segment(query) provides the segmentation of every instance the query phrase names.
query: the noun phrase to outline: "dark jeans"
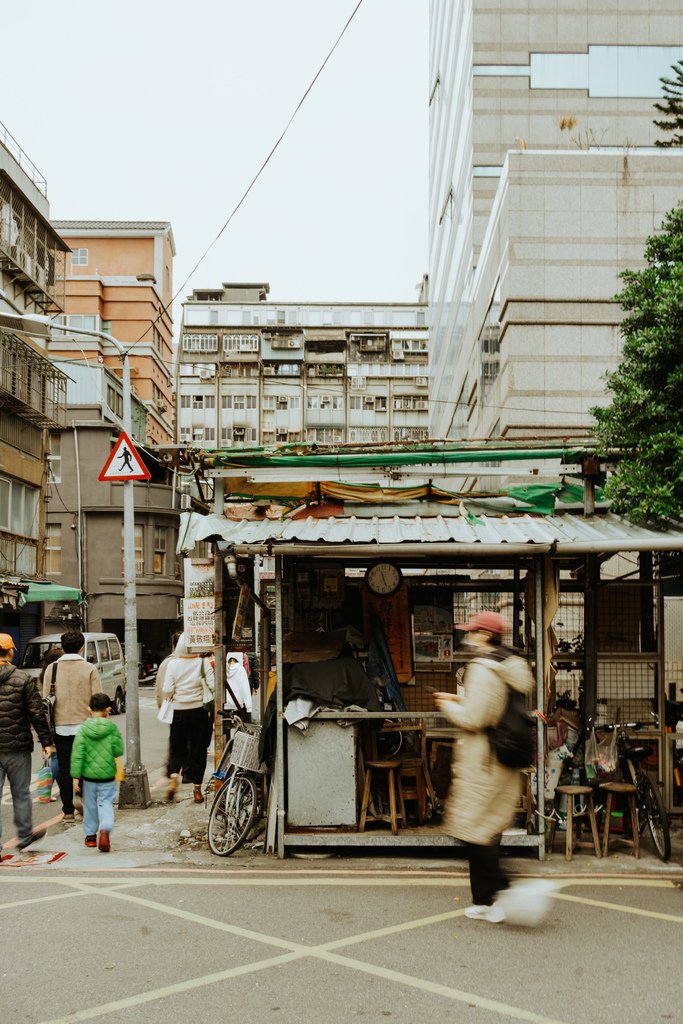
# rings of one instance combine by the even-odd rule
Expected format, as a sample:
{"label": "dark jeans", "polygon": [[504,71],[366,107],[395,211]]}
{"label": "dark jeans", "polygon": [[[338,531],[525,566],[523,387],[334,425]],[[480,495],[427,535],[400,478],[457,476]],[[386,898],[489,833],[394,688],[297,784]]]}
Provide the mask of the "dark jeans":
{"label": "dark jeans", "polygon": [[55,744],[59,766],[57,781],[62,803],[62,810],[64,814],[73,814],[75,810],[73,796],[73,781],[70,771],[70,759],[75,736],[62,736],[55,734]]}
{"label": "dark jeans", "polygon": [[[1,801],[5,778],[8,780],[12,797],[14,822],[19,840],[28,839],[32,832],[32,799],[30,791],[30,787],[32,772],[30,751],[0,753],[0,799]],[[0,819],[0,852],[2,849],[2,824]]]}
{"label": "dark jeans", "polygon": [[202,707],[183,710],[175,709],[170,729],[170,743],[168,769],[168,776],[182,772],[185,779],[196,785],[201,785],[205,773],[207,760],[207,751],[209,740],[208,715],[206,710]]}
{"label": "dark jeans", "polygon": [[500,839],[491,844],[485,845],[466,843],[465,848],[469,861],[469,872],[473,903],[477,905],[491,905],[500,891],[507,889],[509,885],[508,880],[500,865]]}

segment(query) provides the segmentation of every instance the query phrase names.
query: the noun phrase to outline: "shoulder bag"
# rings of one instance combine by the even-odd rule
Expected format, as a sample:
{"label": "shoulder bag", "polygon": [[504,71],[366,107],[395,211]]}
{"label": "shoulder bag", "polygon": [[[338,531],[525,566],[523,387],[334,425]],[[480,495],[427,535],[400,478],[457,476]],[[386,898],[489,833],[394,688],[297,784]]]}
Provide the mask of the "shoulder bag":
{"label": "shoulder bag", "polygon": [[54,707],[56,696],[56,676],[58,666],[56,660],[51,666],[50,689],[48,696],[43,698],[43,703],[48,723],[49,730],[52,736],[55,737],[55,724]]}

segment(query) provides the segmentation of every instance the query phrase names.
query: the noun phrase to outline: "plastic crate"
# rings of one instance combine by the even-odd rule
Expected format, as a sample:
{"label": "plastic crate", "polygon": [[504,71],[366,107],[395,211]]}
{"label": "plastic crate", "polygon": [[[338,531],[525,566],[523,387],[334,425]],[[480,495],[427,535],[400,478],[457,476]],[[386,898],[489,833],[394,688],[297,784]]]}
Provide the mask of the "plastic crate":
{"label": "plastic crate", "polygon": [[236,766],[253,772],[262,773],[263,769],[259,757],[259,748],[260,734],[244,731],[240,731],[235,734],[230,759],[230,763]]}

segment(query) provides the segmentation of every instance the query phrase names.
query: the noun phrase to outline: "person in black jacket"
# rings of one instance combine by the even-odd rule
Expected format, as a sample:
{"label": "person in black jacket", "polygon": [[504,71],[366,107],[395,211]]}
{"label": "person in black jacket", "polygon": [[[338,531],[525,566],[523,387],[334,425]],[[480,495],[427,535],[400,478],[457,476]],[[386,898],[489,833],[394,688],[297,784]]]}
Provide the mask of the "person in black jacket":
{"label": "person in black jacket", "polygon": [[[11,664],[16,650],[10,634],[0,633],[0,801],[6,777],[9,782],[12,796],[14,820],[17,833],[19,849],[24,849],[45,836],[47,829],[34,830],[32,819],[32,803],[30,791],[31,775],[31,755],[33,748],[31,725],[37,734],[46,759],[55,751],[43,703],[36,684],[27,673],[18,670]],[[0,819],[0,856],[2,851],[2,825]]]}

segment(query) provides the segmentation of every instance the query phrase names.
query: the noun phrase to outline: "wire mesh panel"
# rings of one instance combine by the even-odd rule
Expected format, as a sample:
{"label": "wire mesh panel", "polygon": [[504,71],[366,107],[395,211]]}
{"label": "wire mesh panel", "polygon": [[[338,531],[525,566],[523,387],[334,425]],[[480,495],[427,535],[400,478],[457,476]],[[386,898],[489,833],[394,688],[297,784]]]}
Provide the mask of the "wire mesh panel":
{"label": "wire mesh panel", "polygon": [[619,722],[639,722],[646,726],[657,728],[659,723],[656,714],[656,663],[649,662],[609,661],[599,661],[598,666],[597,695],[597,724],[615,724]]}

